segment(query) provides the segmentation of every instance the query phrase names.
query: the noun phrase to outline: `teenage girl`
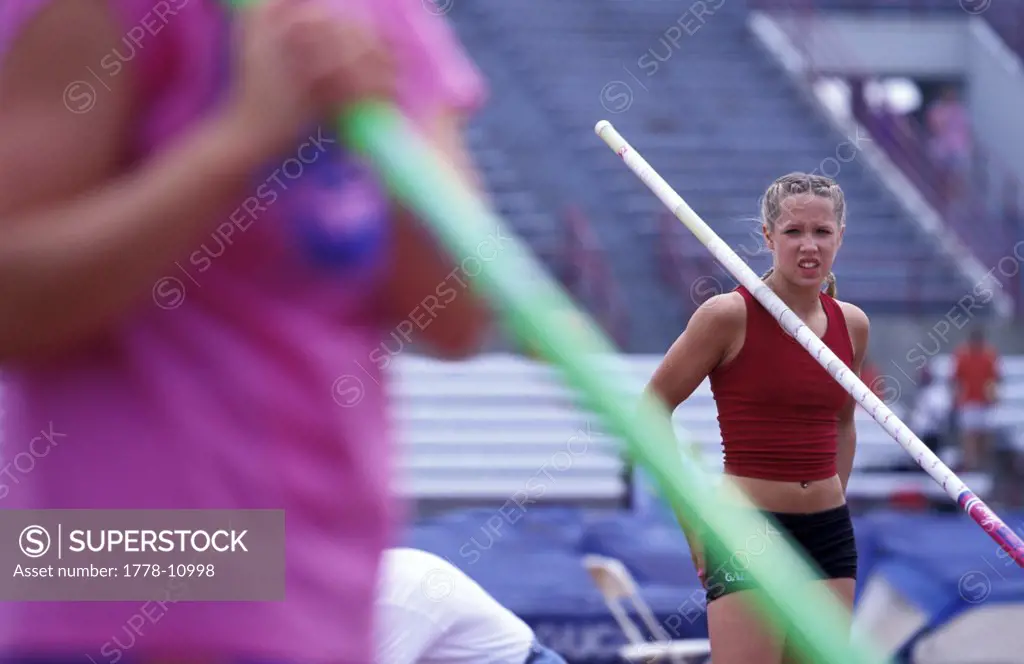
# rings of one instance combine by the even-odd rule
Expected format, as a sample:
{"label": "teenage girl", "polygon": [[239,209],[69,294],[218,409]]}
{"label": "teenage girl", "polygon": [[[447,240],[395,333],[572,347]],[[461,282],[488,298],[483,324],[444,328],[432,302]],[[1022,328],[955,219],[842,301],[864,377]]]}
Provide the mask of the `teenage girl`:
{"label": "teenage girl", "polygon": [[[823,580],[850,608],[853,604],[858,556],[845,491],[853,464],[855,443],[854,400],[778,323],[744,287],[714,297],[699,307],[656,371],[648,388],[673,411],[709,376],[717,408],[724,449],[725,471],[757,507],[772,514],[819,567]],[[839,186],[828,178],[795,172],[773,182],[762,199],[762,228],[774,265],[763,277],[767,285],[851,369],[859,372],[868,342],[869,321],[861,308],[835,299],[835,279],[831,271],[845,229],[845,199]],[[725,560],[704,559],[699,533],[687,529],[687,538],[707,592],[710,640],[715,664],[775,663],[792,661],[784,635],[775,635],[745,599],[753,586],[742,569],[772,538],[763,538],[748,552],[735,552]]]}
{"label": "teenage girl", "polygon": [[[65,437],[11,486],[4,508],[285,509],[287,517],[286,600],[278,603],[0,603],[0,650],[7,661],[181,662],[232,664],[249,661],[365,663],[373,660],[372,619],[379,555],[392,542],[391,445],[382,377],[369,357],[381,338],[457,270],[406,211],[395,208],[368,170],[333,141],[334,111],[355,99],[391,99],[472,180],[460,135],[460,120],[482,100],[481,81],[441,19],[424,10],[419,0],[266,0],[232,18],[219,0],[3,0],[0,9],[0,364],[5,375],[4,455],[17,456],[48,422]],[[471,292],[461,292],[416,333],[421,344],[446,357],[466,357],[482,344],[489,314]],[[342,376],[361,376],[360,396],[339,407],[332,386]]]}

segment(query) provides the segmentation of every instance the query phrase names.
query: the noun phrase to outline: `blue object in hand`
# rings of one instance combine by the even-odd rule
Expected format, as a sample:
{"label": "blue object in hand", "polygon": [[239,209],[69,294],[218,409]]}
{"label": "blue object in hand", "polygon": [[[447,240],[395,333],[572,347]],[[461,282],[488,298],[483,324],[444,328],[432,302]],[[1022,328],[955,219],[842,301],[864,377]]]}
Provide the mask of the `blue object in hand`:
{"label": "blue object in hand", "polygon": [[296,183],[302,191],[296,197],[297,208],[294,222],[301,243],[308,254],[317,264],[348,270],[372,263],[379,255],[387,236],[391,204],[372,172],[350,156],[339,150],[331,150],[314,160]]}

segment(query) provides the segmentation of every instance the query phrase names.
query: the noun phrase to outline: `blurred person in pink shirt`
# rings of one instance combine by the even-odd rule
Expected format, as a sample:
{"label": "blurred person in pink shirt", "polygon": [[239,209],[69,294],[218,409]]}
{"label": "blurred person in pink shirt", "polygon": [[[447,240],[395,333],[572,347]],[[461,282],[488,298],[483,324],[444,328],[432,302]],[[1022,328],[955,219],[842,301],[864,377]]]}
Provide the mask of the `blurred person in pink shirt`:
{"label": "blurred person in pink shirt", "polygon": [[[65,437],[4,496],[5,509],[282,509],[286,511],[286,600],[279,603],[184,603],[172,605],[138,625],[141,602],[0,604],[0,644],[6,662],[253,662],[363,664],[373,659],[373,601],[381,552],[390,545],[397,511],[390,492],[392,446],[383,375],[369,357],[384,335],[458,271],[412,216],[390,200],[370,171],[341,147],[331,132],[337,108],[363,98],[392,99],[471,181],[476,180],[461,138],[461,121],[483,100],[483,83],[442,18],[425,11],[420,0],[268,0],[233,17],[217,0],[2,0],[0,7],[0,362],[5,383],[3,431],[6,458],[22,453],[48,422]],[[477,351],[489,326],[488,310],[464,287],[416,335],[437,355],[455,359]],[[360,399],[339,405],[337,377],[363,376]]]}
{"label": "blurred person in pink shirt", "polygon": [[972,135],[969,115],[955,88],[950,87],[945,89],[941,97],[931,105],[926,114],[927,125],[930,133],[929,146],[932,159],[946,177],[949,197],[954,198],[961,193],[966,184],[971,165],[972,143]]}

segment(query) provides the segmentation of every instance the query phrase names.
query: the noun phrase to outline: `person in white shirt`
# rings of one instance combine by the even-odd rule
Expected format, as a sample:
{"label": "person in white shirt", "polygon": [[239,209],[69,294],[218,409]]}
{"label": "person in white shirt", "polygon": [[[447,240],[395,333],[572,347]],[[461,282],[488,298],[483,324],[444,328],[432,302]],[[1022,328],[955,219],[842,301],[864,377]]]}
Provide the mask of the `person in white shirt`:
{"label": "person in white shirt", "polygon": [[929,366],[924,366],[921,371],[919,380],[920,385],[908,423],[911,430],[937,455],[940,451],[942,438],[947,432],[952,406],[952,395],[947,386],[935,380]]}
{"label": "person in white shirt", "polygon": [[410,548],[393,548],[385,552],[382,562],[376,606],[377,664],[565,664],[565,659],[538,643],[531,628],[513,613],[498,602],[470,577],[443,558],[427,552]]}

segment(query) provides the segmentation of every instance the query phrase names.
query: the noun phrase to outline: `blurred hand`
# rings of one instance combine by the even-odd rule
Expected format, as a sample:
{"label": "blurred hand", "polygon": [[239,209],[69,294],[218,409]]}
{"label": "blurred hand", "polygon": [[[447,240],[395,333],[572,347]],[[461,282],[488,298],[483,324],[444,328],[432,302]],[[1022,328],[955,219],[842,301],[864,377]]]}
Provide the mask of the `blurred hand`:
{"label": "blurred hand", "polygon": [[268,0],[239,11],[237,17],[236,69],[234,87],[228,101],[227,111],[233,123],[241,123],[245,133],[269,156],[289,148],[315,122],[332,118],[339,108],[353,102],[370,98],[389,99],[394,97],[395,67],[390,54],[369,26],[349,18],[340,17],[322,0]]}
{"label": "blurred hand", "polygon": [[691,559],[702,586],[706,586],[706,574],[704,554],[703,549],[699,542],[692,542],[690,546],[691,555]]}

